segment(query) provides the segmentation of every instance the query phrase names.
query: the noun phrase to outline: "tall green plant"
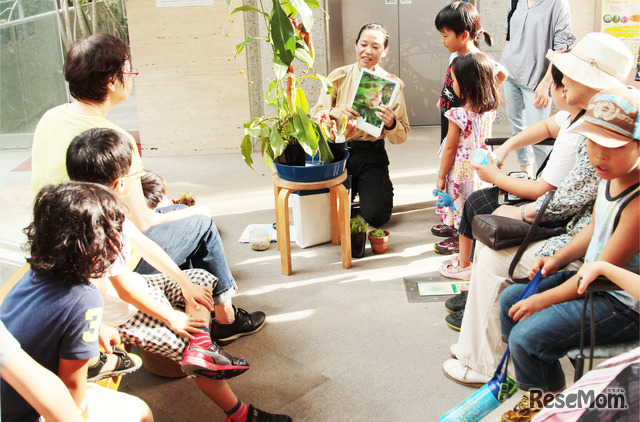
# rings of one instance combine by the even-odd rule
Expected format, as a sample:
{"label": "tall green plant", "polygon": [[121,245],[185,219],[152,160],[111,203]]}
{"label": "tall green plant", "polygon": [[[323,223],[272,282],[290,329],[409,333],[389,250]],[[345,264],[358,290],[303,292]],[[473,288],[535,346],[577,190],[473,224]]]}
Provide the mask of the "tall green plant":
{"label": "tall green plant", "polygon": [[[266,35],[248,37],[241,43],[236,46],[235,59],[243,51],[246,46],[255,41],[265,42],[271,45],[273,69],[276,78],[268,84],[265,100],[268,106],[276,108],[276,116],[259,116],[244,124],[245,135],[241,144],[241,152],[244,160],[250,168],[254,168],[252,156],[253,146],[252,137],[260,140],[263,161],[270,169],[274,159],[282,154],[287,145],[299,143],[307,154],[314,156],[319,152],[322,159],[327,162],[331,162],[333,157],[317,123],[308,118],[309,106],[304,91],[299,85],[300,81],[306,78],[313,78],[321,82],[325,92],[331,93],[334,87],[325,77],[315,73],[296,76],[292,64],[296,60],[306,65],[306,72],[314,65],[314,49],[311,34],[314,22],[312,8],[321,8],[317,0],[272,0],[272,7],[270,13],[264,8],[263,0],[258,0],[259,7],[247,5],[240,6],[230,11],[229,18],[239,12],[257,13],[264,21],[267,31]],[[232,0],[227,0],[227,4],[231,5]]]}
{"label": "tall green plant", "polygon": [[121,8],[124,5],[118,0],[56,0],[59,10],[58,16],[60,23],[62,43],[65,51],[68,51],[71,46],[76,40],[89,35],[102,32],[111,34],[120,38],[128,45],[128,35]]}

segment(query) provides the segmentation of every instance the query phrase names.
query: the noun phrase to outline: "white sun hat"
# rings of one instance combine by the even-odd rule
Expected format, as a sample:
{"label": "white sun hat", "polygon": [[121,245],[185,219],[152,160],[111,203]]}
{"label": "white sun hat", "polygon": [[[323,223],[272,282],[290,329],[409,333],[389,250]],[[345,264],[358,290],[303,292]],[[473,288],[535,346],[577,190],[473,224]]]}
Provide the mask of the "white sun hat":
{"label": "white sun hat", "polygon": [[569,52],[562,53],[549,50],[546,57],[566,76],[579,83],[598,90],[624,86],[634,63],[634,56],[625,44],[616,37],[602,33],[589,33],[575,44]]}

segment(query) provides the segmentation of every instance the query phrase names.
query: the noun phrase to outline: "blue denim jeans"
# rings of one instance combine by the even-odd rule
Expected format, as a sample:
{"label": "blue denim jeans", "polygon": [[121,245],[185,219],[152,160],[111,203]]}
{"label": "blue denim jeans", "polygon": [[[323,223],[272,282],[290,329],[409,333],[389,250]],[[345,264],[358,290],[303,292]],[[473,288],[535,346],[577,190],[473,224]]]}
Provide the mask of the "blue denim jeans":
{"label": "blue denim jeans", "polygon": [[[508,77],[503,83],[507,117],[513,128],[512,134],[515,135],[534,123],[549,117],[551,106],[551,98],[549,105],[544,108],[538,108],[533,105],[535,98],[535,92],[529,88]],[[519,165],[528,165],[533,163],[535,155],[536,164],[538,169],[552,149],[550,146],[543,146],[535,145],[517,149],[516,154]]]}
{"label": "blue denim jeans", "polygon": [[[182,269],[199,268],[207,271],[218,278],[218,282],[213,291],[214,304],[218,305],[226,302],[235,295],[237,287],[228,265],[220,236],[216,226],[211,218],[203,215],[196,215],[167,223],[159,224],[148,229],[144,234],[158,244],[173,260]],[[134,271],[143,274],[154,274],[159,272],[142,259]]]}
{"label": "blue denim jeans", "polygon": [[[507,314],[512,305],[516,303],[526,284],[515,284],[506,288],[500,296],[500,315],[503,340],[508,342],[514,366],[518,387],[524,391],[539,389],[548,392],[558,391],[565,386],[565,378],[559,361],[571,348],[579,347],[583,299],[572,300],[553,305],[526,318],[514,325],[514,321]],[[639,314],[619,301],[610,294],[604,292],[594,295],[595,334],[597,344],[609,344],[639,339]],[[539,292],[547,290],[561,284],[574,275],[576,271],[566,271],[554,274],[542,280]],[[585,330],[590,330],[590,311],[588,307],[586,318]]]}

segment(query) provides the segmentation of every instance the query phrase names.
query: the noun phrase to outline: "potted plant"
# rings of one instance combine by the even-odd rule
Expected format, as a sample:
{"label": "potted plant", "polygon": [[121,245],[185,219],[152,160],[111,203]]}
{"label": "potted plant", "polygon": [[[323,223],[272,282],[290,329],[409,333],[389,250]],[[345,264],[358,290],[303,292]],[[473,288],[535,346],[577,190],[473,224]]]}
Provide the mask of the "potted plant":
{"label": "potted plant", "polygon": [[372,250],[374,254],[382,254],[386,252],[388,245],[390,234],[388,230],[378,229],[369,231],[368,236],[369,241],[371,245]]}
{"label": "potted plant", "polygon": [[336,121],[331,119],[327,114],[323,114],[320,118],[320,124],[322,131],[322,133],[327,141],[335,162],[344,159],[346,148],[346,139],[354,130],[356,126],[356,121],[347,119],[346,115],[341,117],[340,131],[337,130],[337,125]]}
{"label": "potted plant", "polygon": [[[256,40],[263,41],[271,45],[275,79],[269,82],[265,96],[267,105],[276,108],[276,116],[259,116],[244,124],[245,135],[241,144],[241,152],[244,160],[249,167],[254,168],[252,157],[253,145],[252,138],[259,139],[263,162],[272,169],[274,160],[281,164],[298,165],[305,166],[303,151],[312,157],[318,154],[324,162],[330,163],[334,160],[326,141],[322,135],[319,125],[308,117],[309,107],[305,93],[298,83],[304,78],[314,78],[321,82],[325,91],[331,94],[333,87],[329,80],[318,74],[306,73],[300,76],[295,75],[292,64],[295,59],[306,65],[307,72],[314,64],[314,50],[311,35],[314,19],[311,8],[320,8],[318,0],[272,0],[272,8],[269,13],[260,0],[257,7],[244,4],[230,11],[229,17],[239,12],[258,13],[263,18],[267,31],[266,35],[248,37],[241,43],[236,46],[235,59],[243,51],[245,46]],[[291,151],[298,151],[297,157],[299,161],[295,162],[296,154]],[[231,0],[226,1],[230,6]]]}
{"label": "potted plant", "polygon": [[353,258],[361,258],[364,256],[366,243],[366,234],[368,225],[360,215],[356,217],[350,219],[351,243],[351,254]]}

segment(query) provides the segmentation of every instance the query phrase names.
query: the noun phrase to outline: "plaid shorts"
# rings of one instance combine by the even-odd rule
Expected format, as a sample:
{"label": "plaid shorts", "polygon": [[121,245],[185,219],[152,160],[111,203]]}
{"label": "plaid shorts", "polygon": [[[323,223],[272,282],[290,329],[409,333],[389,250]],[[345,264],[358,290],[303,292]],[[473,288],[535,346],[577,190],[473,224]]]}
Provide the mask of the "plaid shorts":
{"label": "plaid shorts", "polygon": [[[126,343],[138,346],[150,352],[158,353],[181,364],[183,352],[190,340],[174,332],[161,321],[142,312],[139,311],[124,324],[118,327],[122,340]],[[153,275],[142,275],[149,287],[149,294],[155,300],[165,305],[182,310],[185,310],[185,300],[179,285],[165,274],[155,274]],[[217,278],[205,270],[199,269],[188,269],[183,272],[197,285],[208,286],[216,282]]]}

